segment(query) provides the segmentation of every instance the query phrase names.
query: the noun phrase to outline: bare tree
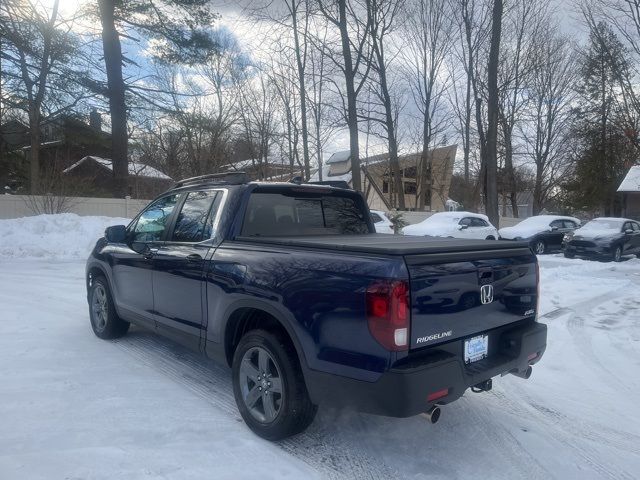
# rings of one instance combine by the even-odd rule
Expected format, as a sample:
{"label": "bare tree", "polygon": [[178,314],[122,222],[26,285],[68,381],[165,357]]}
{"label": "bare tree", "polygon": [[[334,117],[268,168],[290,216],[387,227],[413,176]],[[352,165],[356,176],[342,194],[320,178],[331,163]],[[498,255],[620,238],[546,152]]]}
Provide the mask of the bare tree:
{"label": "bare tree", "polygon": [[366,82],[371,66],[370,31],[369,16],[364,24],[359,19],[366,14],[366,5],[359,4],[356,0],[317,0],[317,5],[324,18],[338,30],[341,55],[341,62],[333,52],[326,52],[342,73],[346,92],[346,101],[345,116],[349,131],[350,143],[350,153],[352,176],[352,185],[355,190],[362,190],[359,147],[359,123],[357,103],[358,95]]}
{"label": "bare tree", "polygon": [[397,196],[397,205],[400,210],[406,210],[402,173],[399,162],[398,155],[397,122],[392,99],[391,86],[388,73],[390,61],[386,53],[388,37],[393,30],[399,13],[404,5],[403,0],[366,0],[367,14],[367,21],[370,31],[371,46],[373,55],[372,69],[377,73],[377,80],[374,90],[374,94],[382,107],[383,111],[378,115],[368,115],[367,119],[379,122],[383,127],[387,141],[388,147],[390,169],[395,192]]}
{"label": "bare tree", "polygon": [[10,62],[15,68],[13,76],[21,85],[16,89],[23,90],[29,126],[30,148],[30,191],[33,196],[40,192],[40,160],[41,126],[43,114],[43,103],[50,88],[49,79],[53,70],[68,58],[73,42],[67,33],[61,29],[61,21],[58,15],[59,0],[55,0],[50,11],[38,5],[22,0],[6,0],[0,3],[0,36],[5,38],[1,55],[5,62]]}
{"label": "bare tree", "polygon": [[[419,173],[417,188],[417,209],[422,210],[432,187],[430,180],[428,184],[423,180],[431,178],[429,151],[432,149],[435,137],[445,129],[446,120],[442,112],[443,108],[442,102],[446,87],[446,83],[442,81],[446,59],[452,48],[453,15],[450,0],[416,0],[407,5],[405,28],[406,37],[402,45],[403,58],[407,66],[407,75],[413,98],[422,118],[422,152],[417,169]],[[468,165],[465,170],[468,177]]]}
{"label": "bare tree", "polygon": [[569,39],[558,34],[557,27],[550,25],[541,32],[530,54],[536,65],[527,86],[529,94],[529,104],[524,116],[525,120],[519,127],[523,138],[527,156],[532,160],[535,166],[535,180],[533,196],[533,214],[539,214],[547,201],[565,177],[564,174],[570,166],[569,146],[568,135],[570,131],[572,101],[575,95],[574,86],[577,76],[577,67],[572,43]]}
{"label": "bare tree", "polygon": [[[546,3],[528,0],[518,0],[510,9],[505,18],[504,39],[500,57],[499,80],[500,99],[498,116],[504,152],[505,189],[510,201],[513,216],[518,217],[518,203],[517,199],[518,189],[515,172],[514,161],[514,142],[513,133],[527,100],[525,92],[527,79],[537,68],[532,50],[535,40],[539,37],[543,25],[551,20],[545,13]],[[506,209],[506,200],[502,207]]]}

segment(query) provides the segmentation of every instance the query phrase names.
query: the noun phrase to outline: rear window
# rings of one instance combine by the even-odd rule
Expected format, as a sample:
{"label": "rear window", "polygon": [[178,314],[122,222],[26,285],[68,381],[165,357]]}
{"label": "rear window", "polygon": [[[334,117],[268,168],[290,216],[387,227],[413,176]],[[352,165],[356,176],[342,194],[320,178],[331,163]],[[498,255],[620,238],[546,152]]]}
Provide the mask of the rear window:
{"label": "rear window", "polygon": [[370,232],[364,213],[354,198],[334,195],[325,195],[291,192],[291,194],[275,193],[251,193],[242,230],[242,236],[283,236],[306,235],[339,234],[366,234]]}

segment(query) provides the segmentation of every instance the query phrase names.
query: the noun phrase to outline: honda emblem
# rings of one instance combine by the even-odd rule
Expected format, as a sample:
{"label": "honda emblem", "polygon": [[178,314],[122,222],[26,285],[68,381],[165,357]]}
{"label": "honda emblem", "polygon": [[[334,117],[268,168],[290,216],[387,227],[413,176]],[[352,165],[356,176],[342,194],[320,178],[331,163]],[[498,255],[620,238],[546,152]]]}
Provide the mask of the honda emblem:
{"label": "honda emblem", "polygon": [[480,293],[480,299],[482,304],[487,304],[492,303],[494,294],[493,289],[493,285],[490,284],[481,286]]}

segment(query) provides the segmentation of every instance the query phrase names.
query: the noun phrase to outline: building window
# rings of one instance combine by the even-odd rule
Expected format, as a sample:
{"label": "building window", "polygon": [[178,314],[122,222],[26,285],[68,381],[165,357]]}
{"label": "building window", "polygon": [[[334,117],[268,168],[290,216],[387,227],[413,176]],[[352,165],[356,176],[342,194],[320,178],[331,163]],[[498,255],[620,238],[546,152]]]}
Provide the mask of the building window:
{"label": "building window", "polygon": [[417,192],[416,182],[404,182],[404,193],[407,194],[416,194]]}
{"label": "building window", "polygon": [[417,174],[417,168],[414,166],[410,167],[409,167],[404,170],[404,177],[411,178],[416,178]]}
{"label": "building window", "polygon": [[388,181],[384,180],[383,183],[383,193],[389,193],[389,185]]}

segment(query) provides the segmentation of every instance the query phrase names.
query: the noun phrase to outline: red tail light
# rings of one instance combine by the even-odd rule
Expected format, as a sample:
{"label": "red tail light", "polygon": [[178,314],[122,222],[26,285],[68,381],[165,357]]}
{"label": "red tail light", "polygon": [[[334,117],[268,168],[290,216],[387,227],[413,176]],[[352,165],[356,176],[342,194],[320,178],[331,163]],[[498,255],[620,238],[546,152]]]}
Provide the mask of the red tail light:
{"label": "red tail light", "polygon": [[407,350],[408,346],[410,313],[409,308],[409,287],[406,281],[381,281],[373,284],[367,289],[366,299],[369,330],[375,339],[388,350],[395,351]]}

